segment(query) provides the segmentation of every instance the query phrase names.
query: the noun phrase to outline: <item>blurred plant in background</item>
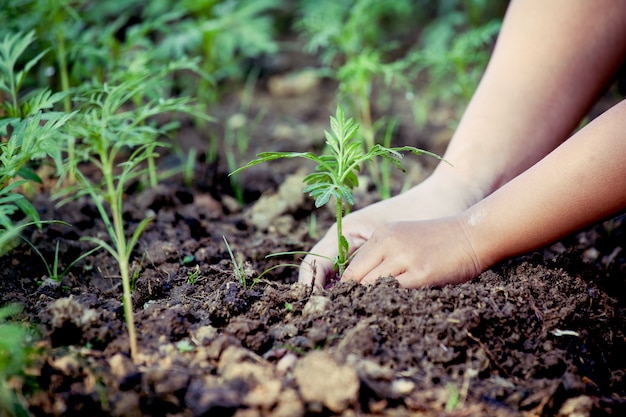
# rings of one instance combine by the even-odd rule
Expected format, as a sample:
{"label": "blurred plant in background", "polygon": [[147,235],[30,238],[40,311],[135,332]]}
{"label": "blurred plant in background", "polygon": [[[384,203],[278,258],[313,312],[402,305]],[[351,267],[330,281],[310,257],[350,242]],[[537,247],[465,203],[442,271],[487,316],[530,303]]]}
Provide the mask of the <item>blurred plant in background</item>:
{"label": "blurred plant in background", "polygon": [[494,41],[500,30],[503,2],[490,2],[476,0],[460,2],[454,1],[443,2],[436,18],[423,28],[418,45],[410,53],[412,79],[417,79],[424,74],[426,87],[409,94],[414,100],[414,115],[418,127],[428,122],[428,111],[434,107],[444,103],[453,108],[456,122],[471,98],[476,88],[489,59]]}
{"label": "blurred plant in background", "polygon": [[[334,78],[338,83],[338,100],[346,103],[362,127],[360,134],[367,148],[371,149],[376,143],[375,138],[383,126],[393,126],[394,102],[399,93],[410,101],[416,124],[419,129],[428,122],[428,110],[439,103],[453,103],[458,116],[473,93],[488,59],[491,44],[499,30],[502,2],[487,2],[483,0],[450,0],[437,2],[401,0],[392,2],[381,2],[372,0],[300,0],[295,26],[310,52],[319,54],[322,65],[320,74]],[[389,167],[374,161],[367,166],[382,198],[390,197]],[[387,130],[383,137],[390,142],[393,131]]]}
{"label": "blurred plant in background", "polygon": [[33,351],[32,344],[35,339],[35,334],[32,330],[22,324],[11,322],[10,318],[20,313],[21,308],[17,305],[0,306],[0,416],[29,416],[21,399],[20,388],[23,384],[25,378],[23,370],[29,365]]}
{"label": "blurred plant in background", "polygon": [[[37,65],[47,51],[43,51],[26,62],[22,69],[17,64],[34,40],[34,32],[24,34],[7,35],[2,38],[0,45],[0,254],[4,254],[11,246],[24,228],[30,225],[41,226],[39,214],[30,202],[20,191],[21,187],[30,181],[43,182],[32,168],[33,161],[40,161],[50,157],[58,163],[61,159],[61,151],[64,138],[64,126],[73,115],[69,113],[52,111],[53,106],[64,98],[64,93],[53,93],[47,88],[32,88],[26,93],[22,93],[22,88],[32,68]],[[28,218],[22,220],[23,215]]]}

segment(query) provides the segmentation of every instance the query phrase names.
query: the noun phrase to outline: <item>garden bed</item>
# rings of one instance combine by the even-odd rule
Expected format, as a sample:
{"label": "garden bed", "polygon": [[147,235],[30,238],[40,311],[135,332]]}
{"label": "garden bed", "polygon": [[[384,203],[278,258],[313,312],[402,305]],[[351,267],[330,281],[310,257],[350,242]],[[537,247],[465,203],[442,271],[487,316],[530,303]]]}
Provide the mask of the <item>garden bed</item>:
{"label": "garden bed", "polygon": [[[550,247],[504,263],[463,285],[411,290],[399,288],[394,278],[383,278],[373,287],[341,282],[321,292],[296,283],[295,268],[276,269],[255,283],[253,278],[276,263],[298,263],[298,258],[264,258],[274,252],[309,249],[332,222],[332,213],[320,210],[312,224],[313,204],[299,192],[299,164],[285,160],[244,173],[245,206],[236,202],[223,159],[207,163],[205,133],[189,125],[182,129],[178,138],[182,150],[199,149],[191,184],[178,175],[163,179],[156,188],[132,189],[126,194],[124,220],[130,228],[149,215],[155,216],[133,251],[131,268],[135,275],[133,299],[139,354],[131,361],[122,305],[118,263],[103,250],[78,262],[60,283],[50,279],[41,259],[24,243],[0,259],[0,304],[19,303],[24,309],[21,319],[35,327],[42,336],[37,346],[41,354],[23,379],[15,379],[28,409],[34,415],[212,416],[413,415],[572,416],[621,415],[626,412],[625,358],[626,314],[623,248],[626,228],[622,216],[584,230]],[[285,96],[262,83],[258,84],[253,107],[243,114],[238,112],[240,95],[234,93],[214,115],[226,123],[240,116],[247,124],[265,109],[266,114],[256,126],[248,157],[261,150],[301,150],[321,145],[334,98],[334,87],[321,84],[310,90]],[[50,189],[43,185],[34,202],[43,219],[61,220],[72,225],[51,224],[25,234],[51,264],[58,241],[61,268],[94,246],[80,238],[106,236],[95,205],[83,197],[58,209],[49,198]],[[440,152],[450,131],[443,125],[432,125],[427,140],[402,129],[394,141]],[[245,284],[235,275],[224,237],[236,256],[242,256],[249,275]],[[373,186],[357,191],[357,207],[377,199]],[[422,160],[412,163],[413,183],[433,168]],[[269,204],[275,211],[262,211],[263,204],[279,191],[284,206]],[[173,152],[159,158],[163,170],[180,162]],[[395,178],[394,189],[399,190],[403,180]]]}

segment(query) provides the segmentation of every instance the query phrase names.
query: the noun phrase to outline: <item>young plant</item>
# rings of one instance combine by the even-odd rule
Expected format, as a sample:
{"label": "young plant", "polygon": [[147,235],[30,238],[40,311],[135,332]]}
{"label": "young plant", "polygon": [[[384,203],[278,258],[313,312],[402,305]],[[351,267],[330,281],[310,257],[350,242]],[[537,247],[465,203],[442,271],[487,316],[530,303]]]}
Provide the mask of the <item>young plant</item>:
{"label": "young plant", "polygon": [[315,199],[315,205],[318,209],[333,200],[335,205],[335,216],[337,228],[338,254],[334,262],[338,277],[342,275],[350,259],[350,249],[349,244],[343,233],[343,216],[347,207],[354,204],[353,190],[358,184],[358,173],[363,164],[377,157],[381,157],[388,161],[395,167],[404,171],[401,152],[408,152],[418,155],[425,154],[441,159],[437,154],[409,146],[395,147],[391,148],[377,144],[365,151],[363,144],[356,137],[359,126],[352,118],[346,118],[342,107],[338,105],[335,116],[330,116],[330,122],[331,132],[325,131],[326,143],[331,154],[319,156],[310,152],[266,152],[257,154],[257,158],[235,171],[231,175],[261,163],[283,158],[304,158],[314,161],[317,165],[315,171],[304,178],[305,187],[303,191]]}
{"label": "young plant", "polygon": [[232,263],[233,273],[239,282],[247,289],[252,289],[256,284],[258,280],[254,280],[248,284],[248,278],[252,276],[252,271],[247,268],[242,256],[239,254],[235,255],[230,245],[225,236],[223,238],[230,258]]}
{"label": "young plant", "polygon": [[428,113],[436,102],[445,102],[453,105],[455,110],[458,114],[464,109],[471,98],[476,88],[489,59],[491,46],[501,27],[500,19],[494,19],[479,26],[467,29],[458,22],[464,22],[464,18],[458,14],[451,13],[438,19],[424,29],[420,48],[410,53],[409,58],[414,78],[425,75],[428,79],[427,87],[420,91],[420,100],[415,100],[413,107],[414,116],[417,124],[422,125],[427,121]]}
{"label": "young plant", "polygon": [[[56,198],[62,198],[60,204],[82,196],[90,197],[106,227],[110,241],[95,237],[86,237],[85,239],[108,251],[118,263],[123,287],[123,304],[130,344],[131,357],[136,358],[137,346],[132,303],[132,282],[130,263],[133,250],[141,235],[153,218],[146,217],[134,225],[125,224],[123,216],[123,200],[126,189],[134,182],[156,177],[155,166],[150,163],[157,156],[156,149],[166,145],[158,139],[169,133],[178,125],[174,122],[158,126],[154,120],[155,116],[166,114],[187,113],[195,114],[196,111],[187,98],[171,98],[153,97],[150,90],[164,81],[158,76],[145,71],[139,71],[128,75],[116,85],[96,84],[88,87],[78,99],[80,112],[72,126],[73,134],[77,137],[76,158],[67,161],[66,172],[75,172],[77,182],[60,190]],[[98,175],[89,175],[80,170],[85,166],[81,161],[87,161],[99,171]]]}
{"label": "young plant", "polygon": [[83,259],[100,249],[99,247],[92,248],[88,251],[83,253],[71,262],[67,267],[60,271],[59,252],[59,243],[57,240],[56,244],[52,266],[48,266],[48,262],[39,249],[27,239],[22,239],[27,243],[42,261],[47,272],[49,278],[59,283],[61,283],[63,279],[69,272],[71,268]]}
{"label": "young plant", "polygon": [[[24,196],[18,192],[19,187],[30,181],[42,182],[30,166],[31,161],[48,157],[60,160],[61,148],[60,144],[64,139],[64,127],[74,114],[52,111],[53,106],[63,98],[64,94],[52,94],[48,89],[37,89],[22,95],[21,89],[30,71],[44,55],[45,51],[40,53],[26,62],[22,69],[18,69],[18,62],[29,48],[34,40],[34,32],[5,35],[0,44],[0,253],[4,252],[25,226],[41,224],[38,212]],[[14,216],[18,211],[30,218],[30,222],[14,223]]]}
{"label": "young plant", "polygon": [[[246,154],[248,150],[250,142],[250,132],[254,131],[265,115],[265,111],[261,111],[253,120],[249,121],[249,114],[256,83],[259,75],[259,71],[252,71],[247,78],[239,107],[239,111],[232,116],[226,121],[224,131],[224,138],[221,145],[224,151],[228,171],[234,171],[241,163],[240,156]],[[230,182],[235,197],[243,206],[245,203],[244,192],[244,188],[237,177],[231,177]]]}
{"label": "young plant", "polygon": [[[234,275],[244,288],[250,290],[268,273],[276,269],[286,267],[297,267],[300,265],[292,264],[278,264],[266,269],[250,282],[249,279],[253,276],[254,271],[246,265],[241,254],[235,255],[225,236],[222,237],[224,241],[232,263],[233,271]],[[272,254],[277,256],[287,253]],[[269,255],[266,258],[273,256]]]}
{"label": "young plant", "polygon": [[200,269],[199,265],[196,265],[192,270],[187,271],[188,278],[187,282],[192,285],[195,284],[196,281],[200,274]]}
{"label": "young plant", "polygon": [[[187,17],[175,23],[174,28],[161,42],[160,49],[170,49],[170,55],[186,53],[193,56],[199,56],[203,59],[201,66],[204,73],[209,75],[213,80],[206,79],[200,80],[195,86],[198,97],[207,103],[216,104],[222,86],[229,84],[223,82],[229,79],[241,80],[245,75],[245,64],[264,56],[278,52],[278,44],[274,37],[276,24],[271,12],[280,8],[281,4],[280,0],[241,0],[239,1],[198,1],[176,2],[175,10]],[[169,13],[173,6],[171,2],[162,2],[160,11],[158,6],[153,8],[154,13]]]}

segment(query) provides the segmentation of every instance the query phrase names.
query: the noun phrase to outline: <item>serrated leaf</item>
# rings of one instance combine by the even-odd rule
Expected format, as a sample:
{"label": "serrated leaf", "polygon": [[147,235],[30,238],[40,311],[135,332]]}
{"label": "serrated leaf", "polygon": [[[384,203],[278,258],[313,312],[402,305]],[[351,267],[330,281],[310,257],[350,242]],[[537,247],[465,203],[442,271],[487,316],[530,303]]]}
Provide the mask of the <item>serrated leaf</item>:
{"label": "serrated leaf", "polygon": [[358,175],[353,171],[348,173],[347,174],[344,180],[344,183],[348,188],[353,189],[357,187],[359,183],[358,180]]}
{"label": "serrated leaf", "polygon": [[317,197],[315,201],[315,207],[318,208],[323,206],[327,204],[332,196],[336,196],[336,191],[334,188],[330,187],[320,192],[322,193],[317,196]]}
{"label": "serrated leaf", "polygon": [[337,188],[341,194],[341,196],[345,202],[349,205],[354,205],[355,201],[353,195],[349,187],[343,186],[341,186]]}
{"label": "serrated leaf", "polygon": [[332,185],[325,183],[321,183],[317,182],[319,183],[313,183],[308,185],[303,188],[303,193],[310,193],[323,188],[332,187]]}

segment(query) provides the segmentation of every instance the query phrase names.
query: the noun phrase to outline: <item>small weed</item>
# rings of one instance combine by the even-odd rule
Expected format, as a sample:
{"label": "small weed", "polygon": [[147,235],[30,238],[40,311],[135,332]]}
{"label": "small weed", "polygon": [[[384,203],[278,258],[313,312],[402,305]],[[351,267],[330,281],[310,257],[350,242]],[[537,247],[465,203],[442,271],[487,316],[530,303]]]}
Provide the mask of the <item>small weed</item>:
{"label": "small weed", "polygon": [[59,241],[56,242],[54,257],[52,265],[50,267],[46,259],[36,246],[31,243],[28,239],[23,238],[23,239],[39,257],[42,261],[47,272],[48,277],[53,280],[60,283],[74,265],[75,265],[83,259],[100,249],[99,247],[94,248],[82,254],[72,261],[66,268],[59,272]]}
{"label": "small weed", "polygon": [[343,233],[343,218],[346,207],[354,205],[354,199],[352,191],[358,184],[358,178],[357,174],[364,163],[378,157],[384,158],[394,166],[404,171],[401,152],[410,152],[418,155],[425,154],[441,159],[439,155],[409,146],[390,148],[377,144],[367,151],[363,149],[363,144],[355,138],[359,125],[351,118],[346,118],[342,107],[338,105],[335,116],[330,117],[331,132],[325,131],[326,141],[330,154],[318,156],[310,152],[266,152],[258,154],[256,158],[244,166],[231,173],[231,175],[258,164],[282,158],[304,158],[314,161],[317,165],[315,172],[308,175],[303,180],[306,185],[303,191],[315,199],[315,207],[320,208],[334,199],[335,207],[335,217],[337,228],[338,255],[334,262],[337,273],[341,276],[350,259],[350,251],[349,244]]}
{"label": "small weed", "polygon": [[189,340],[183,339],[176,343],[176,347],[179,352],[182,353],[186,353],[193,352],[195,348],[194,346]]}
{"label": "small weed", "polygon": [[446,390],[448,393],[448,398],[445,405],[445,411],[450,412],[454,411],[460,404],[460,400],[461,400],[459,391],[455,385],[449,382],[446,386]]}
{"label": "small weed", "polygon": [[187,282],[192,285],[195,284],[196,281],[200,274],[200,269],[199,265],[196,265],[195,268],[187,272],[187,276],[188,276]]}
{"label": "small weed", "polygon": [[251,289],[255,286],[258,281],[258,279],[248,283],[248,281],[251,276],[251,271],[247,269],[242,255],[239,252],[236,256],[232,250],[232,249],[225,236],[223,238],[230,258],[232,263],[233,270],[233,274],[242,285],[247,289]]}
{"label": "small weed", "polygon": [[195,262],[196,261],[194,256],[190,254],[188,254],[184,256],[181,262],[182,265],[186,266],[191,264]]}

